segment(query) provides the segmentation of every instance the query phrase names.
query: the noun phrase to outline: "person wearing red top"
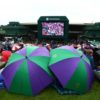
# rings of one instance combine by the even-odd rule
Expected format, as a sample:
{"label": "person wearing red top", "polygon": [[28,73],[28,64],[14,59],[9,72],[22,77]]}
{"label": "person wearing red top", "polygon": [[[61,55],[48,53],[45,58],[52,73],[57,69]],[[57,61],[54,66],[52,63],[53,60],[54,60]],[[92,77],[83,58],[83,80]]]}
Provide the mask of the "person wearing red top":
{"label": "person wearing red top", "polygon": [[0,48],[0,70],[4,68],[11,54],[11,52],[10,51],[6,51]]}
{"label": "person wearing red top", "polygon": [[3,62],[7,62],[12,53],[11,51],[5,50],[1,50],[1,61]]}

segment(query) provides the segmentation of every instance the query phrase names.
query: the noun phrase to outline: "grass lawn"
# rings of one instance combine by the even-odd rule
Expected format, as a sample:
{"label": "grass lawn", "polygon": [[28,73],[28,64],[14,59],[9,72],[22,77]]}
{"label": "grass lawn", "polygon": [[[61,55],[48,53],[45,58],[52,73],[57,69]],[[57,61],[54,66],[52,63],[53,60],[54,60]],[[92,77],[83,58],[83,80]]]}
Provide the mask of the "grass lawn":
{"label": "grass lawn", "polygon": [[100,100],[100,82],[95,81],[91,91],[88,92],[88,93],[81,95],[59,95],[56,91],[56,90],[52,88],[48,88],[43,91],[42,93],[37,96],[28,96],[18,95],[10,93],[9,93],[4,89],[0,90],[0,100]]}

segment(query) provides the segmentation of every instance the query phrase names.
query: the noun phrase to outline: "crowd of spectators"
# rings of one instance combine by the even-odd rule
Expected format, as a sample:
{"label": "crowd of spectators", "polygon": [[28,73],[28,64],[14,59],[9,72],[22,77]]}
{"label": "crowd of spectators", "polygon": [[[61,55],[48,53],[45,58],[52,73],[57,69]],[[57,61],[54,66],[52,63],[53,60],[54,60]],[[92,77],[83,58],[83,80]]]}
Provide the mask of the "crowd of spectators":
{"label": "crowd of spectators", "polygon": [[[11,54],[11,53],[15,52],[20,49],[28,45],[29,45],[33,46],[31,45],[40,46],[44,46],[50,51],[52,49],[62,46],[67,45],[72,46],[76,49],[81,50],[88,58],[89,59],[92,66],[92,69],[96,69],[99,65],[100,67],[100,47],[97,48],[97,47],[93,45],[88,41],[84,40],[86,41],[82,40],[71,40],[66,42],[66,41],[49,40],[44,40],[38,41],[40,40],[36,39],[33,41],[28,40],[30,41],[23,41],[22,38],[18,39],[16,39],[16,42],[13,38],[11,39],[6,39],[0,43],[0,52],[1,56],[0,59],[2,59],[1,61],[7,62],[9,57]],[[3,52],[6,52],[4,51],[9,52],[8,59],[7,57],[5,58],[1,57],[3,56]]]}

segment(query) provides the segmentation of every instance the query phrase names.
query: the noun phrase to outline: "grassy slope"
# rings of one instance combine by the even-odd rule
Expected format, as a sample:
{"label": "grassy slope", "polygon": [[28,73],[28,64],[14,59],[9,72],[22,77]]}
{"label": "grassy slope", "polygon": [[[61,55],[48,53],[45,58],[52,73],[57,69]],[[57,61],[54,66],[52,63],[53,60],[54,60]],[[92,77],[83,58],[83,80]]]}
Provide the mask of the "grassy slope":
{"label": "grassy slope", "polygon": [[0,100],[75,100],[73,99],[78,100],[100,100],[100,83],[98,82],[94,82],[94,84],[92,90],[85,94],[81,95],[59,95],[54,89],[50,88],[47,89],[37,96],[26,96],[13,94],[9,93],[5,90],[0,90]]}

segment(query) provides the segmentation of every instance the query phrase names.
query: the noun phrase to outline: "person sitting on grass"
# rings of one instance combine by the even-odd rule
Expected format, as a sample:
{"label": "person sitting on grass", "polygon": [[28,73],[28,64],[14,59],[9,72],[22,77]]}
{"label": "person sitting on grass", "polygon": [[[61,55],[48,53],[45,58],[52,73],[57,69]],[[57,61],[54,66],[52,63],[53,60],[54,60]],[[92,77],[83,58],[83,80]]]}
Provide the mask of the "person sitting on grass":
{"label": "person sitting on grass", "polygon": [[93,50],[91,49],[86,49],[85,51],[86,55],[90,62],[91,66],[94,71],[95,68],[94,59],[93,54]]}

